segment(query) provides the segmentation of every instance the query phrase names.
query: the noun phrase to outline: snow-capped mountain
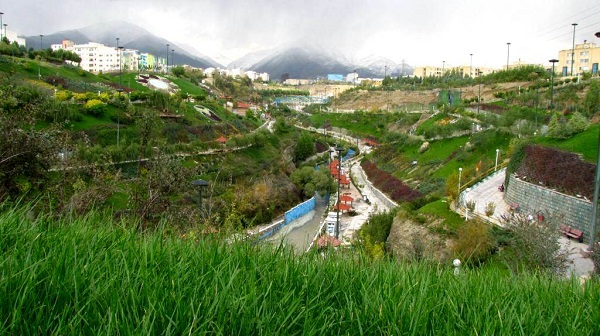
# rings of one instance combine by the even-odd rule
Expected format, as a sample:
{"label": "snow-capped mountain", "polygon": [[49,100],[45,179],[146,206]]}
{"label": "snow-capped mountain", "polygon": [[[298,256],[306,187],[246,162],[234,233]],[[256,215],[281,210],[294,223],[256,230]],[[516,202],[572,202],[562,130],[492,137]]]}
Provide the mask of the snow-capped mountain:
{"label": "snow-capped mountain", "polygon": [[354,61],[347,58],[335,50],[328,50],[322,47],[308,43],[295,43],[276,49],[267,50],[251,53],[229,64],[228,68],[239,68],[261,72],[266,72],[270,74],[272,79],[276,80],[283,77],[292,78],[323,78],[330,74],[339,74],[346,75],[356,71],[359,77],[367,78],[382,77],[386,74],[390,76],[407,75],[413,72],[412,67],[405,63],[399,64],[380,56],[371,56]]}

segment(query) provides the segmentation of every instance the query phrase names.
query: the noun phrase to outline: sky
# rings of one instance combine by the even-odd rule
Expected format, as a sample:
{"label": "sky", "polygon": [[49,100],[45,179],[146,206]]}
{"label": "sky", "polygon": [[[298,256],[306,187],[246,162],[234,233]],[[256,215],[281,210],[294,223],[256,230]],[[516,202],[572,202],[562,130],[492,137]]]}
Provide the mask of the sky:
{"label": "sky", "polygon": [[59,31],[79,28],[112,20],[121,20],[136,24],[156,35],[177,43],[186,44],[211,57],[224,65],[248,53],[308,41],[349,59],[358,59],[373,55],[385,57],[397,63],[403,60],[413,66],[451,66],[468,65],[498,68],[517,61],[546,65],[549,59],[558,57],[559,50],[571,49],[573,41],[573,23],[577,23],[574,42],[592,41],[600,44],[594,33],[600,31],[600,3],[596,0],[304,0],[22,0],[1,2],[2,22],[8,24],[8,29],[23,35],[51,34]]}

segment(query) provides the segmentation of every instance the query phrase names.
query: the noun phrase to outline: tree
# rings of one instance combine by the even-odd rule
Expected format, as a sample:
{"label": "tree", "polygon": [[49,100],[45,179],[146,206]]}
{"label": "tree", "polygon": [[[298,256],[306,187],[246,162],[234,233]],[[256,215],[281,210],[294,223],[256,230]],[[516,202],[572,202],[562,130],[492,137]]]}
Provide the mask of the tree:
{"label": "tree", "polygon": [[325,194],[335,186],[330,184],[334,181],[329,178],[327,171],[323,169],[317,170],[310,166],[306,166],[296,170],[291,174],[290,178],[297,188],[303,190],[304,197],[308,198],[313,196],[316,191],[323,195]]}
{"label": "tree", "polygon": [[559,220],[558,216],[551,214],[545,215],[543,221],[531,220],[524,215],[518,214],[506,221],[505,226],[512,238],[508,240],[510,249],[504,256],[505,261],[513,271],[531,270],[561,274],[566,270],[567,252],[561,249],[558,239],[558,226]]}
{"label": "tree", "polygon": [[567,123],[566,126],[567,131],[569,136],[571,136],[584,131],[587,129],[588,125],[588,121],[581,113],[577,112],[575,112],[571,117]]}
{"label": "tree", "polygon": [[556,113],[555,112],[552,116],[548,125],[548,137],[563,139],[567,137],[567,131],[565,123],[563,119]]}
{"label": "tree", "polygon": [[597,113],[600,107],[600,89],[598,81],[591,81],[587,92],[584,99],[584,110],[587,116],[592,116]]}
{"label": "tree", "polygon": [[294,162],[298,163],[303,161],[315,153],[315,141],[312,135],[307,132],[302,132],[297,142],[296,146],[294,150]]}
{"label": "tree", "polygon": [[59,131],[53,128],[37,129],[35,125],[37,121],[36,117],[43,115],[43,103],[47,100],[37,89],[25,87],[17,87],[13,84],[2,82],[0,86],[0,199],[7,195],[18,195],[33,189],[44,190],[48,171],[58,159],[59,144],[57,135]]}
{"label": "tree", "polygon": [[185,69],[181,66],[177,66],[171,69],[172,73],[172,74],[176,76],[177,77],[183,77],[185,74]]}
{"label": "tree", "polygon": [[482,261],[490,255],[493,245],[493,239],[491,235],[491,231],[489,225],[475,220],[471,220],[464,224],[458,231],[458,237],[453,248],[453,249],[459,259],[474,263],[478,263]]}

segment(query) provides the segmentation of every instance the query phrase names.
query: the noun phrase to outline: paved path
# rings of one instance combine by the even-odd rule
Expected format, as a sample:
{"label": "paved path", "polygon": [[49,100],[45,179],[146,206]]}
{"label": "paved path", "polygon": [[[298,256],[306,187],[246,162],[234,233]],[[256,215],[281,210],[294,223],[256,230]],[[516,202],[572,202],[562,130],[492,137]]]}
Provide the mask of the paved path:
{"label": "paved path", "polygon": [[509,206],[504,200],[504,192],[499,191],[498,187],[504,183],[505,179],[505,168],[504,168],[489,176],[476,185],[463,191],[460,199],[463,206],[469,201],[476,201],[475,211],[477,214],[485,217],[485,209],[487,204],[493,202],[496,206],[494,213],[489,219],[496,224],[502,226],[501,216],[509,214]]}
{"label": "paved path", "polygon": [[[494,214],[487,218],[496,225],[502,226],[501,215],[505,215],[509,214],[509,206],[504,200],[504,193],[498,190],[498,186],[504,183],[505,173],[505,169],[502,169],[486,178],[486,179],[461,193],[461,204],[465,204],[467,201],[474,200],[476,203],[475,212],[479,215],[485,217],[485,207],[489,202],[493,202],[497,205]],[[588,250],[588,245],[560,236],[559,241],[561,246],[568,254],[568,273],[579,277],[586,276],[594,271],[593,263],[590,258],[583,256],[581,252]],[[462,210],[461,214],[464,218],[464,213]]]}

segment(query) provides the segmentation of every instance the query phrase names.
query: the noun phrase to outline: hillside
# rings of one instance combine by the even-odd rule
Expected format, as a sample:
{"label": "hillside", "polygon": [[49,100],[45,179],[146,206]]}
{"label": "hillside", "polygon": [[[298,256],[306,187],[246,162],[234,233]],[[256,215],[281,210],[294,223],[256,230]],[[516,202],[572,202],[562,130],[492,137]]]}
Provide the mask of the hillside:
{"label": "hillside", "polygon": [[[422,105],[426,107],[437,102],[441,89],[432,89],[428,90],[405,90],[383,91],[373,91],[361,90],[351,95],[341,95],[339,99],[334,100],[332,107],[345,110],[349,110],[366,109],[364,110],[378,109],[389,110],[394,106],[417,105]],[[513,82],[509,83],[502,83],[491,85],[481,85],[481,96],[482,102],[488,102],[497,100],[494,94],[515,89],[529,83],[523,82]],[[458,88],[453,88],[452,90],[459,91],[461,96],[466,99],[477,97],[479,93],[479,85],[471,85]],[[348,85],[344,89],[349,89],[352,87]],[[340,93],[346,91],[341,89]]]}

